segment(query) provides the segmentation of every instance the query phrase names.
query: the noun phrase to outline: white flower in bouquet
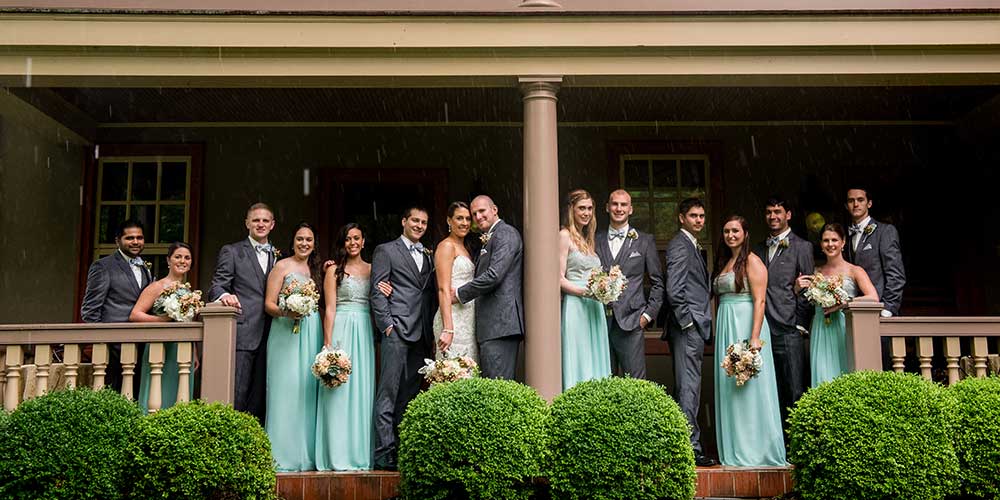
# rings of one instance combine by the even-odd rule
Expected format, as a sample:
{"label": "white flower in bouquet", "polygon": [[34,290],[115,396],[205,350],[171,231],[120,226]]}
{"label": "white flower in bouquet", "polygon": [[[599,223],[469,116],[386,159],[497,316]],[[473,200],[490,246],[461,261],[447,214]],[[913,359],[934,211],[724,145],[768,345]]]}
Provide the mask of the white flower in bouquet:
{"label": "white flower in bouquet", "polygon": [[313,375],[327,388],[335,388],[347,382],[352,370],[352,364],[349,356],[346,352],[339,348],[332,349],[325,347],[316,356],[315,361],[311,368]]}
{"label": "white flower in bouquet", "polygon": [[609,271],[605,272],[600,268],[594,268],[591,272],[587,284],[587,290],[588,294],[603,304],[606,305],[617,300],[625,290],[628,280],[621,271],[619,266],[616,265],[611,267]]}
{"label": "white flower in bouquet", "polygon": [[425,359],[425,366],[418,369],[418,373],[423,374],[428,382],[432,385],[466,379],[473,378],[479,374],[479,368],[477,364],[471,357],[464,355],[454,355],[447,351],[445,351],[442,357],[435,360]]}
{"label": "white flower in bouquet", "polygon": [[[294,313],[299,316],[307,316],[317,311],[319,303],[320,296],[314,281],[310,279],[303,283],[293,278],[287,285],[283,287],[279,293],[278,302],[278,306],[282,311]],[[293,329],[291,333],[296,334],[300,332],[300,319],[295,319],[293,323]]]}
{"label": "white flower in bouquet", "polygon": [[749,341],[743,341],[732,344],[727,347],[721,366],[729,377],[736,377],[736,386],[742,386],[751,379],[757,376],[763,368],[763,360],[760,354],[760,349],[754,348],[750,346]]}
{"label": "white flower in bouquet", "polygon": [[153,314],[160,316],[165,316],[175,321],[182,322],[192,321],[204,305],[201,299],[201,290],[192,291],[189,283],[174,282],[166,286],[154,302],[152,310]]}
{"label": "white flower in bouquet", "polygon": [[[805,289],[804,296],[809,302],[823,308],[827,308],[848,303],[852,299],[843,286],[843,277],[838,275],[826,276],[818,272],[811,277],[809,288]],[[828,325],[830,321],[829,316],[825,316],[825,320]]]}

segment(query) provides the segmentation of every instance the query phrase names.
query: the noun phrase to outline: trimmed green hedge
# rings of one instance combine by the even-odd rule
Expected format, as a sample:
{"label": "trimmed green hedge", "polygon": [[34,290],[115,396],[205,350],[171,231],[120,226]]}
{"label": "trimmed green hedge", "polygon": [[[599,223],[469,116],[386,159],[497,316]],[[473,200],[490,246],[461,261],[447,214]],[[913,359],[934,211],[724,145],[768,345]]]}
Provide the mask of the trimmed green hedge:
{"label": "trimmed green hedge", "polygon": [[551,456],[544,467],[551,484],[552,498],[560,499],[661,499],[685,500],[693,498],[695,490],[694,458],[687,421],[678,405],[668,396],[662,387],[648,381],[628,378],[608,378],[580,383],[556,398],[551,408],[547,429]]}
{"label": "trimmed green hedge", "polygon": [[796,486],[804,499],[843,500],[940,499],[959,491],[959,465],[953,445],[957,401],[951,392],[916,375],[876,372],[857,372],[845,375],[808,391],[798,402],[789,417],[790,448],[788,458],[794,466],[793,475]]}
{"label": "trimmed green hedge", "polygon": [[137,431],[141,416],[138,406],[111,390],[94,392],[89,389],[77,389],[56,392],[24,402],[10,415],[7,427],[0,437],[0,497],[22,499],[122,499],[121,486],[127,471],[131,466],[126,451],[130,440]]}
{"label": "trimmed green hedge", "polygon": [[142,421],[130,450],[135,476],[130,481],[133,498],[212,499],[270,499],[275,497],[276,478],[267,435],[254,417],[217,403],[209,404],[199,401],[180,404],[148,416]]}
{"label": "trimmed green hedge", "polygon": [[545,447],[545,432],[546,404],[533,388],[511,381],[477,378],[435,385],[414,399],[408,406],[400,426],[399,464],[401,475],[401,490],[406,498],[428,500],[453,497],[479,499],[526,499],[533,493],[532,479],[539,475]]}
{"label": "trimmed green hedge", "polygon": [[1000,498],[1000,378],[990,377],[988,378],[968,378],[951,387],[958,400],[958,429],[955,446],[961,469],[961,480],[962,492],[970,497],[983,498]]}

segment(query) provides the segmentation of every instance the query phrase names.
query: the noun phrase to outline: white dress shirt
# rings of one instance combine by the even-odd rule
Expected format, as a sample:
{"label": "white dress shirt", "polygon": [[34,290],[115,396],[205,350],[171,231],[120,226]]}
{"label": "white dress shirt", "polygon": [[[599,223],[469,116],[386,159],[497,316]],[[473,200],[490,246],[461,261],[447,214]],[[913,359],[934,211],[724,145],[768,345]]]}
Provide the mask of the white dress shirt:
{"label": "white dress shirt", "polygon": [[266,275],[269,261],[270,253],[266,251],[257,249],[257,245],[264,245],[269,243],[267,241],[260,243],[250,237],[249,239],[253,249],[254,247],[255,254],[262,271]]}
{"label": "white dress shirt", "polygon": [[613,259],[616,259],[624,243],[630,228],[629,224],[625,224],[621,229],[622,238],[616,238],[612,239],[611,235],[620,232],[611,227],[608,228],[608,239],[609,247]]}
{"label": "white dress shirt", "polygon": [[419,251],[414,251],[414,246],[420,242],[413,242],[404,236],[400,237],[414,261],[416,265],[419,273],[421,272],[424,261],[424,253],[422,249],[422,244]]}
{"label": "white dress shirt", "polygon": [[143,266],[136,266],[131,263],[132,258],[128,256],[123,252],[119,248],[118,250],[119,252],[131,269],[136,281],[139,288],[142,289],[142,269],[139,268]]}
{"label": "white dress shirt", "polygon": [[863,237],[864,229],[870,224],[871,218],[870,216],[866,216],[856,227],[859,227],[860,229],[857,233],[851,236],[852,240],[851,244],[854,252],[857,252],[859,243]]}
{"label": "white dress shirt", "polygon": [[791,228],[787,228],[784,232],[780,233],[777,237],[777,241],[772,245],[768,247],[768,263],[772,260],[778,249],[781,241],[787,239],[791,231]]}

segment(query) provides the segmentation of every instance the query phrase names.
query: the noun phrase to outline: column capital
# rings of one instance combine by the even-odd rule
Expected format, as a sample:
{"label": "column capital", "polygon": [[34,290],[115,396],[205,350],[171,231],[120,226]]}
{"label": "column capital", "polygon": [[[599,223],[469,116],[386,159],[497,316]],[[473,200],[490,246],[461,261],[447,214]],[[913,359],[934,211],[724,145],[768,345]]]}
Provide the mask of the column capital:
{"label": "column capital", "polygon": [[519,87],[522,93],[524,99],[543,98],[555,99],[560,87],[562,80],[562,76],[523,76],[518,78]]}
{"label": "column capital", "polygon": [[535,7],[558,8],[562,8],[561,4],[558,3],[553,0],[523,0],[518,7]]}

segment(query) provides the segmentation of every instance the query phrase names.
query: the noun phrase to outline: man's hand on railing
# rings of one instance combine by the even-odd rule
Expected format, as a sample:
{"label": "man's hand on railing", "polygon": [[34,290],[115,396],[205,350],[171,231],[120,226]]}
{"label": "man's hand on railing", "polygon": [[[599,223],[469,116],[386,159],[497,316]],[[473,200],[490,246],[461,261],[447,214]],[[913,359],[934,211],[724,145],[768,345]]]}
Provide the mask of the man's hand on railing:
{"label": "man's hand on railing", "polygon": [[241,312],[241,306],[238,298],[234,294],[224,293],[218,300],[221,304],[227,306],[236,308]]}

